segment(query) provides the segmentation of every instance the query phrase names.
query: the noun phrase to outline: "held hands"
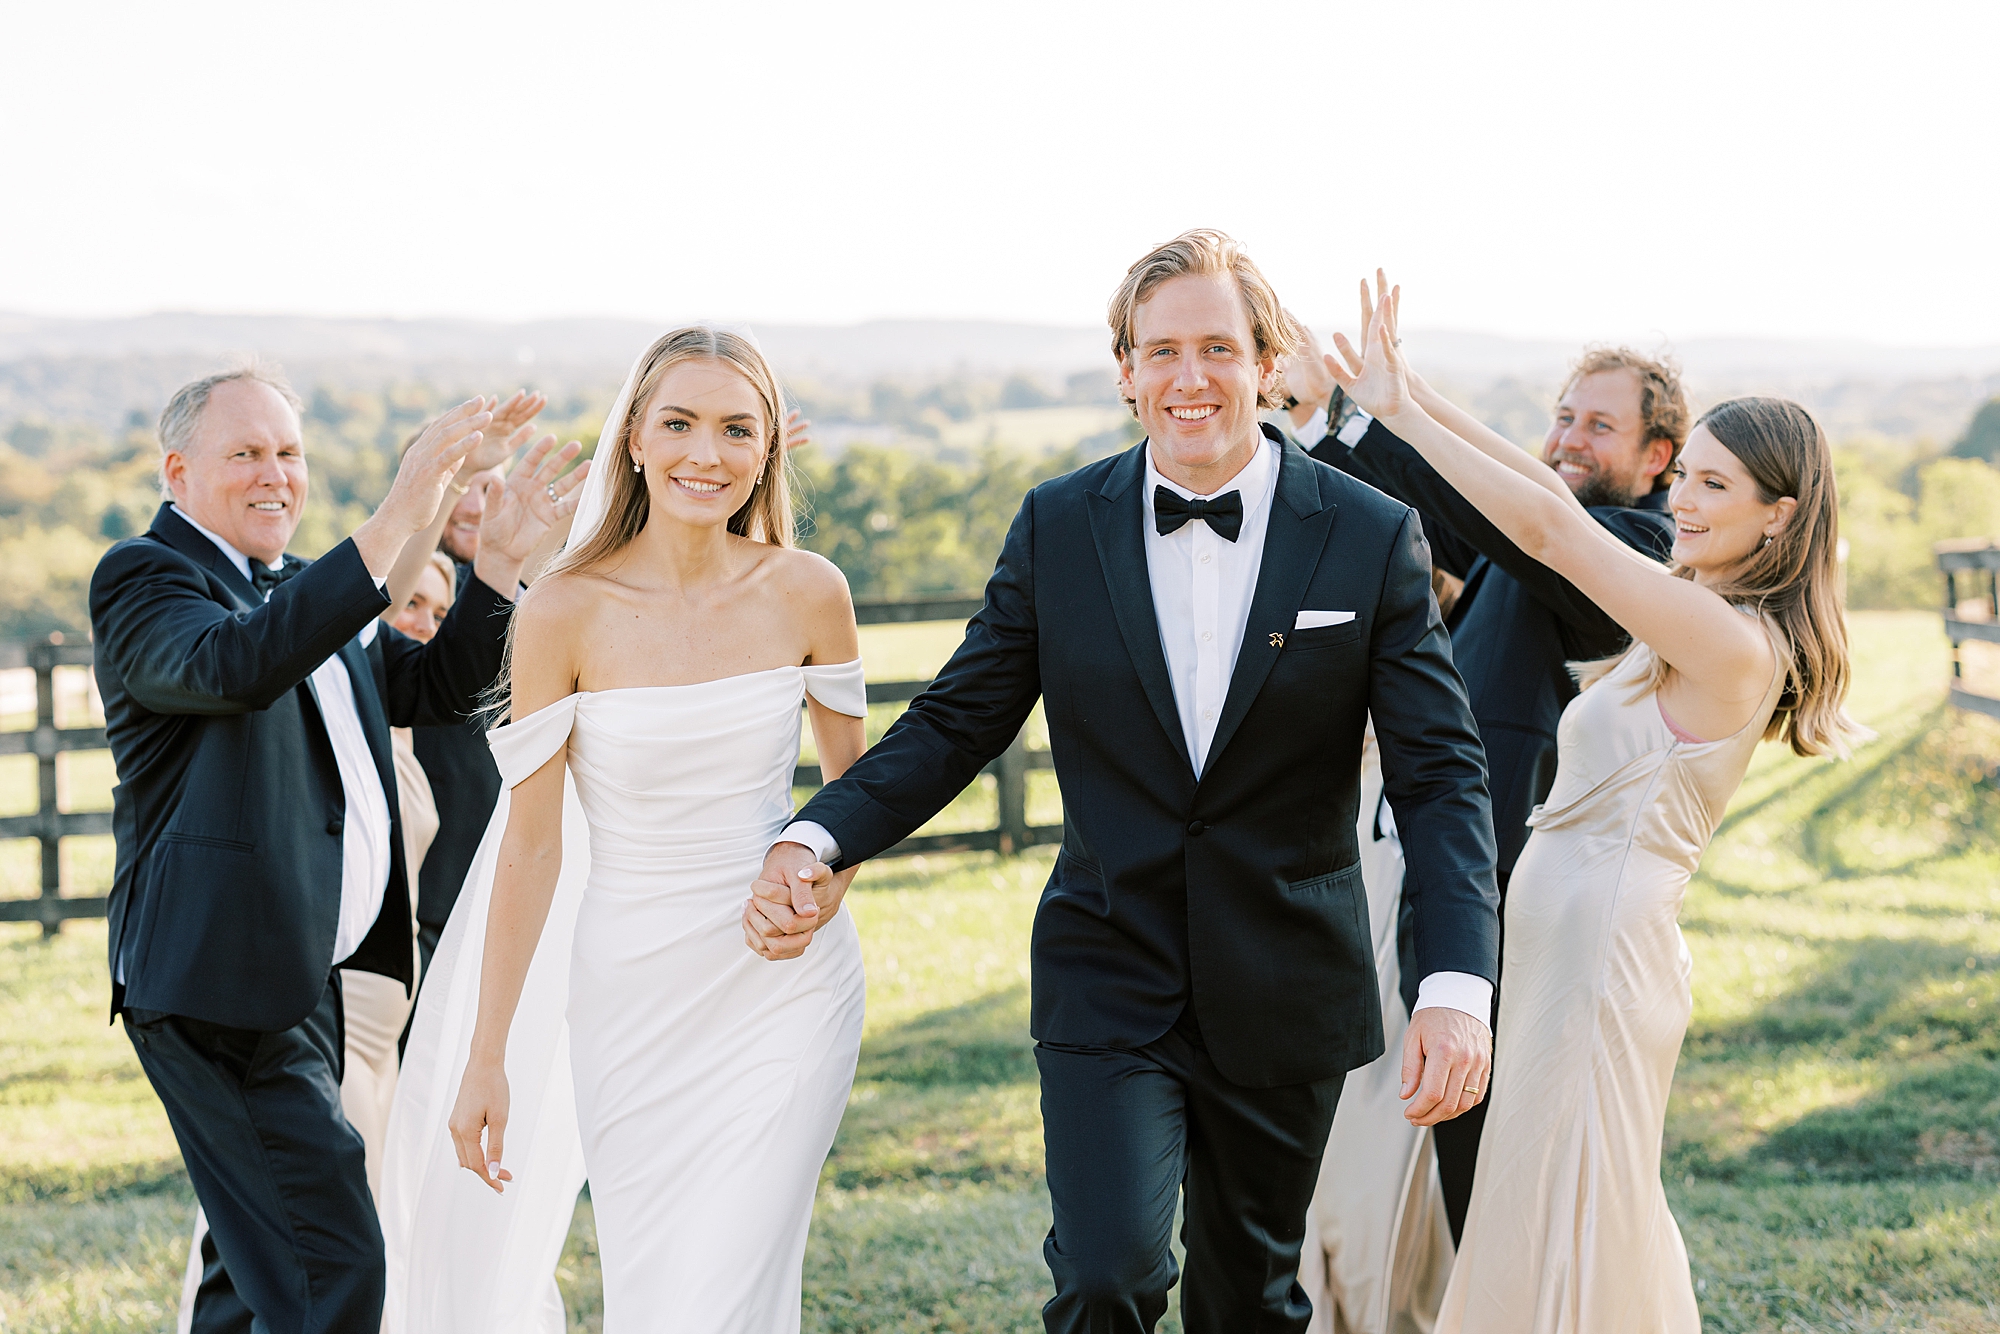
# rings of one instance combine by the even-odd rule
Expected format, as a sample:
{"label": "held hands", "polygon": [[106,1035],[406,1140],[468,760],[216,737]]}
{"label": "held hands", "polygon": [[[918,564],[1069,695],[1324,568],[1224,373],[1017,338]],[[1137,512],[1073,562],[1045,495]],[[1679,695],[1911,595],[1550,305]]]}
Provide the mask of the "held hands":
{"label": "held hands", "polygon": [[788,960],[802,956],[814,932],[833,918],[853,877],[854,867],[836,874],[800,843],[782,842],[771,847],[744,911],[743,924],[746,941],[751,951],[768,960]]}
{"label": "held hands", "polygon": [[1400,1097],[1407,1102],[1404,1118],[1416,1126],[1430,1126],[1454,1118],[1478,1105],[1486,1093],[1491,1066],[1492,1042],[1489,1027],[1468,1013],[1436,1006],[1415,1012],[1405,1040]]}
{"label": "held hands", "polygon": [[504,1134],[509,1112],[509,1087],[502,1060],[483,1060],[475,1053],[467,1064],[448,1127],[459,1164],[476,1175],[496,1193],[504,1193],[504,1183],[513,1180],[512,1174],[501,1166]]}

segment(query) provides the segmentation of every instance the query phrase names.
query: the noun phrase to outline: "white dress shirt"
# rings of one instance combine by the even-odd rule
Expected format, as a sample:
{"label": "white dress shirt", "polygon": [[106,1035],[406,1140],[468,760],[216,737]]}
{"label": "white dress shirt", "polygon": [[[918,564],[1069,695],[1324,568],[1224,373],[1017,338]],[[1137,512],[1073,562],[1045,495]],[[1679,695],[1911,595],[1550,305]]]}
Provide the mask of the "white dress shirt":
{"label": "white dress shirt", "polygon": [[[1197,778],[1202,774],[1238,656],[1258,578],[1278,472],[1278,446],[1260,435],[1258,448],[1238,474],[1204,497],[1166,479],[1155,466],[1151,449],[1147,449],[1143,485],[1144,546],[1156,618],[1186,744]],[[1186,499],[1206,499],[1231,491],[1240,492],[1244,513],[1237,541],[1226,541],[1205,520],[1192,520],[1168,535],[1159,534],[1155,518],[1155,489],[1162,486]]]}
{"label": "white dress shirt", "polygon": [[[391,867],[389,802],[359,717],[352,681],[343,661],[335,654],[315,669],[310,678],[335,756],[344,796],[341,896],[333,956],[336,965],[352,955],[380,915]],[[174,512],[217,546],[254,587],[248,557],[174,505]],[[380,621],[372,618],[358,636],[363,648],[372,643]],[[385,579],[376,578],[377,588],[385,587]]]}
{"label": "white dress shirt", "polygon": [[[1151,594],[1181,725],[1196,775],[1202,774],[1239,653],[1256,587],[1279,470],[1279,445],[1261,436],[1259,447],[1237,475],[1202,497],[1161,476],[1149,446],[1146,450],[1142,520]],[[1190,499],[1205,499],[1234,490],[1242,494],[1243,520],[1236,542],[1220,537],[1205,520],[1191,520],[1171,534],[1158,533],[1153,498],[1159,485]],[[1416,1010],[1443,1006],[1470,1014],[1485,1025],[1490,1017],[1491,984],[1476,975],[1440,971],[1421,979]],[[800,843],[828,863],[838,856],[838,843],[817,822],[795,821],[775,841]]]}

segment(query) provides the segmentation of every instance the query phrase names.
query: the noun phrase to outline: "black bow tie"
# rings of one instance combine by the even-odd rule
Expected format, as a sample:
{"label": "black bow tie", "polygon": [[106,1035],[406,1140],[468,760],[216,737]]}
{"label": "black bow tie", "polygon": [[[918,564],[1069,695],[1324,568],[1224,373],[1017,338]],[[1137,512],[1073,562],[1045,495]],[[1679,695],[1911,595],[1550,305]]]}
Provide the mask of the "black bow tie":
{"label": "black bow tie", "polygon": [[1243,504],[1240,491],[1231,491],[1210,500],[1190,500],[1163,486],[1156,486],[1154,499],[1157,531],[1161,536],[1171,534],[1193,520],[1205,520],[1217,535],[1233,543],[1238,539],[1243,521]]}
{"label": "black bow tie", "polygon": [[280,565],[274,567],[265,565],[252,557],[249,561],[251,580],[259,594],[267,598],[279,586],[299,572],[303,565],[281,557]]}

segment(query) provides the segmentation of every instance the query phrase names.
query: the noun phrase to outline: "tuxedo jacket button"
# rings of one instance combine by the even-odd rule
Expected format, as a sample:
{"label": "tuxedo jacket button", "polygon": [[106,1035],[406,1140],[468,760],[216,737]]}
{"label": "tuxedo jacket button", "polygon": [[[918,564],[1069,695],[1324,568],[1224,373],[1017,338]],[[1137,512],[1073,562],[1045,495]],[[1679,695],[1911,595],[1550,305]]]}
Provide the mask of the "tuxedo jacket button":
{"label": "tuxedo jacket button", "polygon": [[342,834],[344,826],[341,818],[337,816],[328,820],[325,828],[328,834],[337,836]]}
{"label": "tuxedo jacket button", "polygon": [[1207,827],[1203,821],[1199,820],[1194,820],[1189,822],[1186,828],[1186,832],[1192,836],[1200,836],[1206,831]]}

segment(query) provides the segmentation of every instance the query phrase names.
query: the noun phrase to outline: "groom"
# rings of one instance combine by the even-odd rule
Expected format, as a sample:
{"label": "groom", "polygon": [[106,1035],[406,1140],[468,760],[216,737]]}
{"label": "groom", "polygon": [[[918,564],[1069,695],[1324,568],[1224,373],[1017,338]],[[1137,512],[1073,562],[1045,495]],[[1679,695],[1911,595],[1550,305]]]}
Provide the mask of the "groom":
{"label": "groom", "polygon": [[924,824],[1007,746],[1042,697],[1066,809],[1065,841],[1034,923],[1032,1012],[1054,1220],[1044,1251],[1057,1287],[1043,1314],[1050,1331],[1151,1331],[1178,1276],[1169,1242],[1178,1196],[1184,1195],[1187,1274],[1181,1312],[1189,1334],[1306,1329],[1311,1310],[1295,1277],[1307,1210],[1344,1073],[1382,1053],[1381,1017],[1355,835],[1363,725],[1373,716],[1390,801],[1405,837],[1423,991],[1403,1058],[1412,1119],[1430,1125],[1478,1103],[1491,1053],[1485,1019],[1496,962],[1494,848],[1480,747],[1430,590],[1430,554],[1413,512],[1262,431],[1255,417],[1299,332],[1247,255],[1220,232],[1189,231],[1133,265],[1109,309],[1122,391],[1149,435],[1139,447],[1038,487],[1026,497],[961,649],[876,748],[813,799],[770,852],[744,919],[760,954],[794,958],[838,904],[831,872],[875,856]]}

